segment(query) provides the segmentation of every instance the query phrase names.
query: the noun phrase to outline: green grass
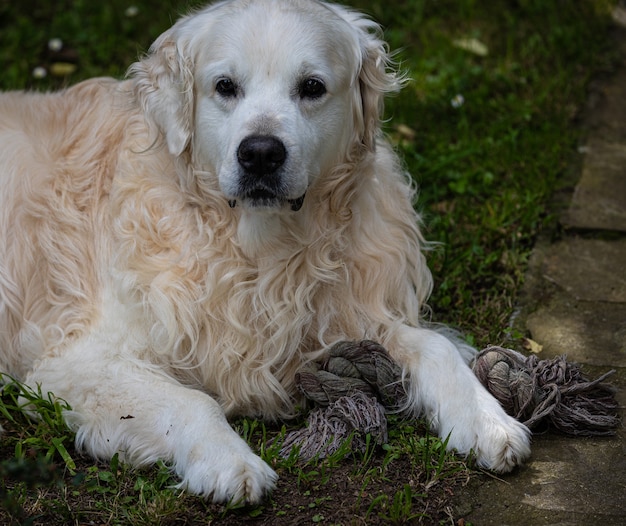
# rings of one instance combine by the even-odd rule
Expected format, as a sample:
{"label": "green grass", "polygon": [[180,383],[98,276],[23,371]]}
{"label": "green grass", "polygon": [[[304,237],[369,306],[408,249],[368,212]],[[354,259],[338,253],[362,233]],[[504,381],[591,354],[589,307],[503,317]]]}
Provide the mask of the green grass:
{"label": "green grass", "polygon": [[[370,13],[384,25],[389,42],[413,80],[402,94],[388,101],[386,128],[420,187],[419,209],[423,214],[427,238],[442,243],[428,255],[437,283],[431,302],[434,320],[460,327],[477,346],[505,342],[514,345],[516,336],[507,328],[517,300],[531,248],[538,234],[554,227],[555,209],[551,200],[573,160],[579,135],[576,120],[590,76],[611,70],[613,57],[607,31],[609,2],[602,0],[354,0],[352,4]],[[259,507],[215,506],[176,491],[166,465],[135,472],[117,461],[95,463],[72,449],[72,435],[61,422],[62,402],[12,383],[3,391],[0,418],[7,431],[1,439],[0,522],[21,524],[238,524],[252,520],[260,524],[322,523],[327,524],[451,523],[455,519],[447,509],[454,486],[475,475],[466,464],[445,452],[443,442],[427,434],[423,425],[393,418],[388,445],[350,456],[343,451],[329,459],[305,464],[279,457],[271,441],[286,431],[251,420],[236,421],[235,426],[281,477],[277,491]],[[183,11],[199,2],[137,0],[137,14],[128,17],[129,3],[120,1],[56,0],[49,2],[0,0],[0,89],[51,89],[99,75],[122,76],[130,63]],[[33,77],[35,66],[49,67],[56,59],[46,47],[51,38],[61,38],[77,68],[68,76]],[[474,39],[488,50],[481,56],[454,44],[461,39]],[[41,416],[35,420],[26,419],[18,397],[23,395]]]}
{"label": "green grass", "polygon": [[[1,408],[9,432],[3,439],[1,452],[15,451],[13,457],[0,462],[0,520],[7,524],[130,524],[136,525],[217,523],[234,524],[253,519],[267,520],[272,524],[293,524],[295,519],[316,523],[336,524],[338,499],[348,508],[341,510],[341,517],[361,518],[369,524],[384,523],[401,524],[420,518],[429,519],[440,516],[440,510],[429,511],[431,499],[440,500],[439,492],[470,477],[467,464],[445,450],[446,443],[429,434],[421,424],[412,424],[391,416],[390,441],[380,449],[370,441],[364,453],[352,454],[348,443],[331,456],[303,463],[294,454],[285,459],[278,454],[286,428],[269,428],[257,420],[243,419],[235,423],[235,427],[248,442],[287,482],[260,506],[245,506],[236,502],[217,506],[173,489],[176,482],[163,462],[148,470],[134,470],[120,462],[117,455],[108,463],[94,463],[71,448],[72,435],[64,426],[60,412],[68,407],[62,402],[29,390],[17,382],[9,381],[4,388]],[[22,409],[26,406],[35,418],[29,419]],[[343,495],[348,480],[349,498]],[[64,441],[68,447],[58,447]]]}
{"label": "green grass", "polygon": [[[455,324],[473,335],[478,345],[500,342],[523,277],[526,259],[538,233],[551,220],[550,199],[574,153],[579,131],[572,123],[583,99],[590,74],[610,67],[611,54],[606,45],[606,17],[597,15],[607,9],[607,3],[591,2],[497,0],[493,2],[426,2],[422,13],[406,27],[411,11],[399,13],[394,10],[372,9],[389,26],[401,29],[389,32],[393,46],[403,46],[402,62],[415,80],[404,95],[389,104],[392,126],[402,123],[415,130],[415,137],[401,145],[407,165],[421,187],[420,204],[431,239],[443,242],[443,248],[432,255],[431,264],[437,281],[432,303],[437,320]],[[488,56],[478,56],[452,45],[459,38],[474,38],[487,45]],[[465,103],[455,108],[451,101],[460,93]]]}

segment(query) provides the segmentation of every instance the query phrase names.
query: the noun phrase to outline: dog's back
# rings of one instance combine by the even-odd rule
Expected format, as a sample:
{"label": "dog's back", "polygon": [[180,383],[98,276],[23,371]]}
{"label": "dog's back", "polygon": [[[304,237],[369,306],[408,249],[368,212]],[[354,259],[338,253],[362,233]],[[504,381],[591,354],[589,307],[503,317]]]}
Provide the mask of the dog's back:
{"label": "dog's back", "polygon": [[54,338],[67,338],[86,324],[99,281],[95,255],[101,250],[95,243],[94,229],[105,229],[102,207],[106,200],[117,158],[117,152],[125,126],[117,82],[109,79],[95,79],[53,94],[11,92],[0,95],[0,348],[0,370],[21,377],[30,364],[41,355],[45,341]]}

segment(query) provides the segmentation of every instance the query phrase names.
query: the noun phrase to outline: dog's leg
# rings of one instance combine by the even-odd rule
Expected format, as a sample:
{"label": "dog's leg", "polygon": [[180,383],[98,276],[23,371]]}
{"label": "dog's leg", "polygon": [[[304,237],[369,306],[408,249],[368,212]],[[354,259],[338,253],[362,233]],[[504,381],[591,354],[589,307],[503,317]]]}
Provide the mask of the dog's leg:
{"label": "dog's leg", "polygon": [[[274,471],[254,453],[229,425],[219,404],[205,393],[184,386],[139,359],[129,355],[128,348],[111,352],[111,341],[106,342],[92,335],[64,350],[60,355],[42,360],[26,380],[29,385],[40,384],[44,393],[51,392],[67,401],[73,409],[65,415],[67,423],[77,432],[76,441],[78,446],[97,458],[110,459],[117,451],[125,461],[135,465],[149,465],[159,459],[169,462],[182,481],[180,486],[193,493],[209,497],[216,501],[238,501],[257,502],[274,487],[277,477]],[[128,341],[120,345],[128,347]]]}
{"label": "dog's leg", "polygon": [[409,396],[410,408],[427,419],[442,438],[449,437],[448,448],[457,450],[461,454],[465,455],[473,451],[480,466],[499,472],[508,472],[530,455],[530,432],[523,424],[506,414],[498,402],[480,383],[468,366],[457,346],[443,335],[429,329],[419,329],[403,326],[398,335],[398,348],[390,348],[391,353],[401,364],[409,377]]}

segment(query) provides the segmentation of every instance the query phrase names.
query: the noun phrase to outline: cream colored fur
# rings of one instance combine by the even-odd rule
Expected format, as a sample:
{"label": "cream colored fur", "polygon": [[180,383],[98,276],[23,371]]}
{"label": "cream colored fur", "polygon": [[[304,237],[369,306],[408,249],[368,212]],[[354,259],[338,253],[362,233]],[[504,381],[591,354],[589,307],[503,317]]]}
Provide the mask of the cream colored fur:
{"label": "cream colored fur", "polygon": [[[184,18],[156,40],[149,54],[131,67],[129,80],[93,79],[55,94],[8,93],[0,96],[0,370],[67,400],[73,409],[65,418],[77,432],[77,444],[96,457],[108,458],[117,452],[138,466],[161,458],[171,463],[188,490],[219,500],[238,499],[257,501],[275,485],[276,475],[232,430],[224,416],[250,415],[273,419],[291,416],[299,400],[293,384],[295,372],[336,340],[369,338],[381,341],[403,366],[413,414],[425,414],[442,437],[450,434],[449,446],[464,454],[474,450],[481,465],[497,471],[507,471],[530,454],[528,429],[506,415],[466,367],[472,351],[423,325],[419,318],[432,285],[413,203],[414,191],[397,158],[378,131],[383,95],[401,87],[375,23],[345,8],[308,0],[236,0],[209,7]],[[236,154],[241,141],[252,134],[277,137],[286,148],[286,161],[279,171],[281,198],[265,206],[237,193],[242,177]],[[325,83],[322,97],[302,96],[298,90],[306,78]],[[236,82],[237,93],[221,95],[218,84],[224,78]],[[301,210],[292,210],[287,204],[307,191]]]}

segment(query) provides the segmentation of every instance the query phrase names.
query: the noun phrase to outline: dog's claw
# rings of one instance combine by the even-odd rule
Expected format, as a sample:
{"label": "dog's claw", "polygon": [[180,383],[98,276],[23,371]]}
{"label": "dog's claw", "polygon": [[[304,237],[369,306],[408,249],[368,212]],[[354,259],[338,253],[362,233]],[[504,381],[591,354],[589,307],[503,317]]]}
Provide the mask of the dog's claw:
{"label": "dog's claw", "polygon": [[236,204],[237,203],[235,199],[231,199],[229,200],[228,201],[229,207],[232,208],[230,209],[235,208]]}

